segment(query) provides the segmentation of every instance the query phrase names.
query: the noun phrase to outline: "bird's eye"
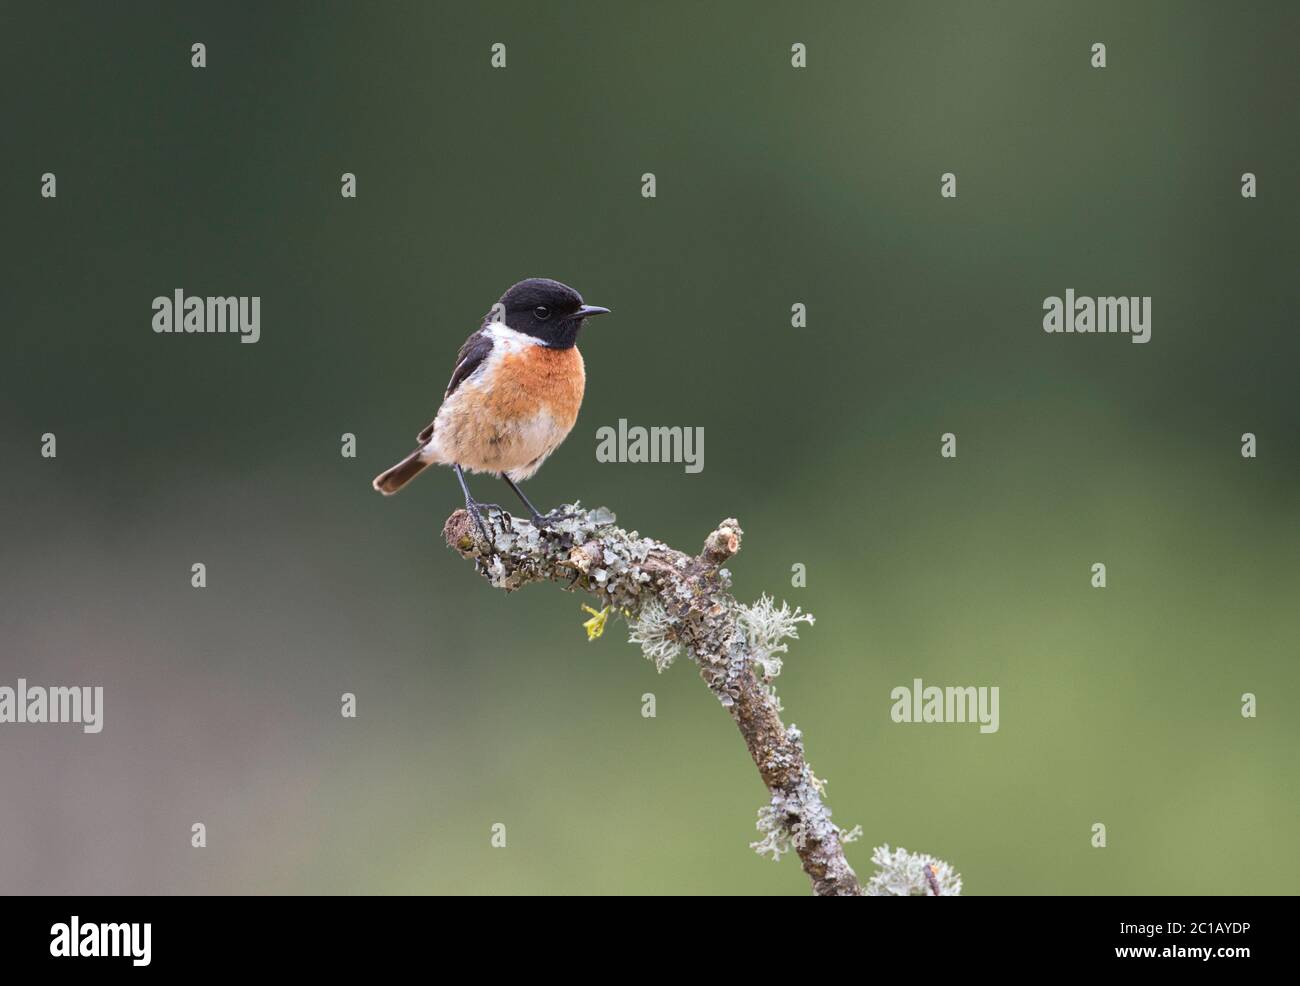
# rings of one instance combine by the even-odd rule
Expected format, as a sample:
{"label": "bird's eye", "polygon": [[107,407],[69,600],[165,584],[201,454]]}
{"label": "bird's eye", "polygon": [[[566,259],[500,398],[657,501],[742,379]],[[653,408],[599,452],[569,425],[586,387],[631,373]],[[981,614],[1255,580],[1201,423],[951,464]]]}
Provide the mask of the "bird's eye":
{"label": "bird's eye", "polygon": [[551,313],[550,309],[545,306],[539,306],[534,309],[534,316],[539,320],[545,321],[550,317]]}

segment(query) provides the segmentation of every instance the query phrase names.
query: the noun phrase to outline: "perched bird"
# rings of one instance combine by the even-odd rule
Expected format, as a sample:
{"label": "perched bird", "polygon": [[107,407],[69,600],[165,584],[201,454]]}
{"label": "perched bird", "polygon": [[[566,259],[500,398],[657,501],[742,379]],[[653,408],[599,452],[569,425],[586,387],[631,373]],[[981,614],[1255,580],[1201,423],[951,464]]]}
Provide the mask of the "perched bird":
{"label": "perched bird", "polygon": [[551,517],[541,515],[516,484],[532,476],[566,437],[576,421],[585,388],[585,366],[575,341],[587,318],[610,312],[607,308],[585,304],[577,291],[553,279],[531,278],[512,285],[486,315],[480,328],[464,342],[435,419],[418,434],[418,448],[372,481],[375,489],[386,495],[394,494],[430,464],[451,465],[457,477],[469,512],[488,541],[480,511],[493,504],[478,504],[470,494],[463,471],[490,473],[502,477],[527,508],[535,525],[544,526]]}

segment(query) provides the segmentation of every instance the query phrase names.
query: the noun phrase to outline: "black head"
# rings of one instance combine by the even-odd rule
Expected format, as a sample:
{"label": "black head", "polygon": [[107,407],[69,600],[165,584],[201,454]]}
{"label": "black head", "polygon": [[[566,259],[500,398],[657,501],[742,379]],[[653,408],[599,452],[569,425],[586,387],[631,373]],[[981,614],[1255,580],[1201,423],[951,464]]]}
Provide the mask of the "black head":
{"label": "black head", "polygon": [[597,306],[585,305],[577,291],[557,281],[544,278],[531,278],[512,285],[487,315],[486,322],[502,322],[510,329],[536,338],[550,348],[569,348],[575,344],[577,335],[587,317],[608,313],[608,309]]}

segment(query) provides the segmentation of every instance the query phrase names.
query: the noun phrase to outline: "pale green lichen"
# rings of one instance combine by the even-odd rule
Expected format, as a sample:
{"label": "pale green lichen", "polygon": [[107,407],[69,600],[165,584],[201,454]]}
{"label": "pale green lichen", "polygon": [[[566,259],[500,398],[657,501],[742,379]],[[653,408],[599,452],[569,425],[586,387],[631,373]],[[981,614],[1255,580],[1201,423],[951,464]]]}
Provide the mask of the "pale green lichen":
{"label": "pale green lichen", "polygon": [[831,812],[821,800],[806,776],[793,791],[774,791],[770,803],[758,810],[756,827],[763,837],[749,846],[760,855],[770,855],[775,862],[787,851],[805,849],[810,839],[823,842],[833,835],[843,837],[844,833],[830,819]]}
{"label": "pale green lichen", "polygon": [[630,625],[629,642],[640,646],[644,656],[653,662],[657,671],[661,673],[670,666],[682,651],[682,646],[674,637],[675,621],[664,606],[656,599],[646,599]]}
{"label": "pale green lichen", "polygon": [[[810,838],[822,843],[834,836],[844,843],[855,841],[862,834],[860,825],[845,831],[830,820],[831,812],[822,800],[827,781],[816,777],[809,765],[804,760],[798,782],[793,789],[773,791],[769,804],[759,809],[756,827],[764,836],[749,846],[760,855],[769,855],[776,861],[786,852],[805,848]],[[788,741],[802,749],[802,733],[792,724],[787,730]]]}
{"label": "pale green lichen", "polygon": [[888,844],[875,848],[871,861],[879,868],[866,884],[865,895],[874,896],[934,896],[936,886],[941,896],[956,896],[961,894],[963,880],[948,863],[925,854],[910,853],[901,847],[890,851]]}
{"label": "pale green lichen", "polygon": [[772,597],[764,593],[755,604],[739,607],[737,614],[737,633],[749,654],[750,659],[764,682],[769,682],[780,674],[782,669],[782,655],[788,652],[788,645],[782,641],[799,638],[798,623],[815,624],[815,616],[796,607],[792,610],[784,601],[777,607]]}

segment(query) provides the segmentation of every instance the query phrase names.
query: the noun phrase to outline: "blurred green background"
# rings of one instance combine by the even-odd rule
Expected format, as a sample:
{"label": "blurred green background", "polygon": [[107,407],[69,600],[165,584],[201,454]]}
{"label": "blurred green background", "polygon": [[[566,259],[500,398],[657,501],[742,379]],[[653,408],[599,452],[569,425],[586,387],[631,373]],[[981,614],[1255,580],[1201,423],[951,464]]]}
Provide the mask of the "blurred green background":
{"label": "blurred green background", "polygon": [[[951,860],[970,894],[1286,893],[1298,879],[1297,480],[1297,7],[1288,3],[670,4],[0,4],[4,352],[0,362],[3,547],[0,683],[104,684],[105,730],[93,737],[71,726],[0,726],[0,890],[11,893],[808,893],[797,860],[760,860],[748,847],[765,794],[735,728],[684,660],[661,676],[613,629],[587,644],[579,598],[539,586],[507,598],[442,546],[439,528],[460,497],[446,469],[384,501],[368,485],[432,416],[460,343],[504,288],[522,276],[553,275],[614,310],[581,339],[590,380],[578,427],[526,491],[545,508],[576,498],[614,508],[623,524],[693,551],[721,517],[739,516],[748,538],[732,569],[742,600],[766,590],[816,613],[777,683],[840,824],[865,828],[849,857],[865,880],[871,846],[886,842]],[[174,291],[262,296],[262,341],[154,335],[150,300]],[[1153,296],[1153,341],[1043,334],[1041,301],[1065,292]],[[1001,688],[1001,731],[891,723],[889,690],[912,681]],[[705,427],[705,468],[595,462],[596,428],[618,422]],[[478,496],[507,503],[504,484],[478,476]],[[1259,198],[1239,196],[1241,172],[1258,174]],[[958,459],[939,458],[940,434],[958,435]],[[959,198],[939,197],[940,174],[957,173]],[[343,691],[357,693],[359,719],[339,717]],[[208,825],[208,849],[189,848],[192,822]],[[1259,458],[1240,458],[1243,431],[1258,434]],[[358,199],[339,197],[341,173],[358,175]],[[1092,42],[1108,44],[1108,68],[1089,67]],[[57,434],[58,459],[39,457],[41,433]],[[208,565],[208,589],[190,588],[192,562]],[[807,44],[808,69],[790,68],[791,43]],[[57,173],[58,199],[38,195],[44,171]],[[358,458],[339,456],[341,433],[358,435]],[[508,69],[488,67],[496,41],[508,45]],[[1109,587],[1089,587],[1095,561],[1108,564]],[[189,67],[194,41],[207,44],[208,68]],[[1258,719],[1239,715],[1246,691],[1259,695]],[[1107,824],[1109,847],[1090,847],[1092,823]],[[790,327],[792,303],[808,305],[807,329]],[[658,198],[640,197],[642,173],[656,173]],[[658,718],[641,718],[642,693],[656,694]],[[507,825],[508,848],[488,845],[496,822]],[[807,565],[807,588],[790,586],[793,563]]]}

